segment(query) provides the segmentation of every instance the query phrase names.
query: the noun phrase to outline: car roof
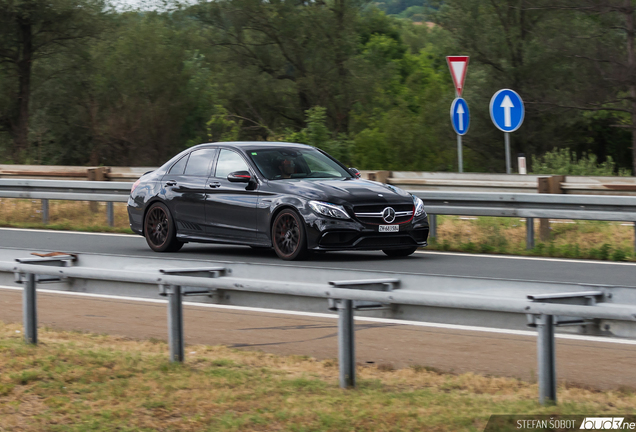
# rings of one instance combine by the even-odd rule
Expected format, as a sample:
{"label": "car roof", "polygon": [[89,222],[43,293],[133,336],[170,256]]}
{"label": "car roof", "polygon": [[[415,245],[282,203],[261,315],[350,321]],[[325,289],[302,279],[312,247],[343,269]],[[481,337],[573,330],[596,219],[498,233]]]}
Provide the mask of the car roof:
{"label": "car roof", "polygon": [[199,144],[193,148],[205,147],[214,145],[215,146],[225,146],[241,148],[243,149],[248,148],[256,149],[257,148],[264,148],[287,147],[291,147],[306,148],[310,149],[315,147],[304,144],[284,142],[255,141],[254,141],[243,141],[239,142],[219,142]]}

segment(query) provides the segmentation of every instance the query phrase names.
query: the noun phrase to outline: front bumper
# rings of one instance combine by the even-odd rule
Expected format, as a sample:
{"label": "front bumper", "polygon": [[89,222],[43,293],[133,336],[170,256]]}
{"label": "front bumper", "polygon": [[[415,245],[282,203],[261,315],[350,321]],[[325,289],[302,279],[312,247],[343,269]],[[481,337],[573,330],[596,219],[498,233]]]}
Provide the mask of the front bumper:
{"label": "front bumper", "polygon": [[365,224],[355,220],[344,220],[322,217],[313,214],[305,215],[307,232],[307,249],[328,251],[341,250],[371,250],[402,249],[427,246],[427,242],[429,231],[429,225],[427,216],[423,215],[403,224],[399,224],[399,232],[379,232],[379,225]]}

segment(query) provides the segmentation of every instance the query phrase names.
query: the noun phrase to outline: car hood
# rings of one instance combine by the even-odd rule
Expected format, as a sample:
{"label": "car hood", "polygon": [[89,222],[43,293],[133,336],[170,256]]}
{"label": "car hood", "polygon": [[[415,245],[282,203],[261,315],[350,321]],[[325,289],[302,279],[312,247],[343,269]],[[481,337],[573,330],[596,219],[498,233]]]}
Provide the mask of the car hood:
{"label": "car hood", "polygon": [[397,187],[363,179],[339,179],[335,180],[319,179],[289,179],[269,182],[273,188],[278,189],[282,192],[301,196],[308,199],[329,202],[342,205],[377,204],[407,204],[413,202],[409,193]]}

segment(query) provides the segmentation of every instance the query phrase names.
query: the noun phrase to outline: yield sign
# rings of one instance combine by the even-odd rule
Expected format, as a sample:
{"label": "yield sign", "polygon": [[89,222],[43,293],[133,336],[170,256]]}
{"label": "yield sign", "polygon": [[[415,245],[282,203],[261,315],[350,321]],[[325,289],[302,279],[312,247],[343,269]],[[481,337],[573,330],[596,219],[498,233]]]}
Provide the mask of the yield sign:
{"label": "yield sign", "polygon": [[464,86],[464,82],[466,74],[468,62],[469,62],[469,56],[448,56],[446,57],[453,81],[458,97],[461,97]]}

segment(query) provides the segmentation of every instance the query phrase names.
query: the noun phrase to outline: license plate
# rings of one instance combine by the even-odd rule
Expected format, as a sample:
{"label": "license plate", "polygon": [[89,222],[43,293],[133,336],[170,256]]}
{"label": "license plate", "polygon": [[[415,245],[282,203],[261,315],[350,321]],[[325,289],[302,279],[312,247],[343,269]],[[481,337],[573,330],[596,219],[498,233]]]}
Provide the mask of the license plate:
{"label": "license plate", "polygon": [[379,232],[399,232],[399,225],[380,225],[379,228]]}

